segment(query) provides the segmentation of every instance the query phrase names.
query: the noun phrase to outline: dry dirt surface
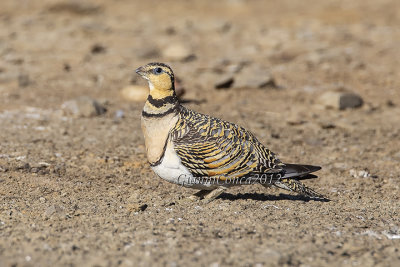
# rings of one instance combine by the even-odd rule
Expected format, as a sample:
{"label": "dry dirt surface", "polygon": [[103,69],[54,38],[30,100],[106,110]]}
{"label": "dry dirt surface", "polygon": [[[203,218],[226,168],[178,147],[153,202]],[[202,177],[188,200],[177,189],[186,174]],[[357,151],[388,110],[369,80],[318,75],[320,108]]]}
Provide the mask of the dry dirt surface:
{"label": "dry dirt surface", "polygon": [[[50,1],[0,0],[0,266],[337,266],[400,266],[400,48],[400,4],[399,0],[309,1],[244,1],[239,0],[209,1]],[[131,85],[146,85],[134,73],[135,68],[152,61],[166,62],[172,66],[186,92],[182,98],[189,108],[234,122],[247,128],[285,162],[322,165],[318,178],[305,183],[330,198],[330,202],[311,201],[277,189],[268,190],[258,185],[232,188],[211,203],[182,201],[195,191],[167,183],[154,175],[146,160],[144,142],[140,127],[140,114],[145,100],[131,101],[122,95],[120,90]],[[363,99],[362,107],[342,110],[327,107],[320,95],[340,89],[355,93]],[[91,98],[97,101],[94,111]]]}

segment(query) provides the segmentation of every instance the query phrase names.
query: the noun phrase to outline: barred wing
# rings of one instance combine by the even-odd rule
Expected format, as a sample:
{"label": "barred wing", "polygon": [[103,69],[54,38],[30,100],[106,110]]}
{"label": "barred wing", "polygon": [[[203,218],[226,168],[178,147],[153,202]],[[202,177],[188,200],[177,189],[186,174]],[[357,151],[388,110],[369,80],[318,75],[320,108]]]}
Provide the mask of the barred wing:
{"label": "barred wing", "polygon": [[194,176],[201,177],[217,177],[222,180],[244,177],[256,174],[281,173],[283,165],[271,151],[266,148],[249,132],[240,126],[185,109],[180,112],[180,118],[177,123],[171,134],[175,149],[183,164]]}

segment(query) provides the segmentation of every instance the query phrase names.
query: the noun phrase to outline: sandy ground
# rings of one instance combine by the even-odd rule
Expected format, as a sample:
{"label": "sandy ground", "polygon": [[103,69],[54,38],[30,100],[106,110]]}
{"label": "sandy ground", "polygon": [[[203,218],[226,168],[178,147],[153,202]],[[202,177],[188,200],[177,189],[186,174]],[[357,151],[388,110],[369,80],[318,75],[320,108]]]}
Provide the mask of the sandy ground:
{"label": "sandy ground", "polygon": [[[0,266],[230,266],[400,266],[400,48],[400,2],[396,0],[318,1],[158,1],[47,1],[1,0],[0,5]],[[308,185],[331,198],[331,202],[308,201],[288,192],[255,185],[233,188],[211,203],[181,201],[194,191],[167,183],[156,177],[147,164],[140,124],[140,113],[144,102],[131,102],[121,97],[120,90],[131,84],[146,85],[133,74],[135,68],[154,60],[169,62],[187,90],[183,98],[189,108],[240,124],[251,131],[284,161],[323,166],[318,179],[306,181]],[[238,65],[268,71],[280,88],[234,88],[218,91],[213,87],[227,71],[228,65],[234,68]],[[318,101],[320,94],[343,87],[360,95],[364,101],[362,108],[345,110],[325,109]],[[78,117],[67,114],[61,108],[63,103],[81,96],[93,97],[108,109],[104,115],[91,117]],[[185,46],[193,56],[186,60],[172,60],[163,52],[170,44]]]}

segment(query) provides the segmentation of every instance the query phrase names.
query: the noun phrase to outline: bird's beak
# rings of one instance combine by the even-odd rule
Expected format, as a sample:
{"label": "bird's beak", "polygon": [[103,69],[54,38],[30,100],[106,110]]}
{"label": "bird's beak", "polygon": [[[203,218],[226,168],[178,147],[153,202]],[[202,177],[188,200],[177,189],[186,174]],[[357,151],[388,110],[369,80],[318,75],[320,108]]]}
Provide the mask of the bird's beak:
{"label": "bird's beak", "polygon": [[138,68],[137,68],[135,72],[140,75],[140,76],[145,77],[145,72],[143,68],[144,67],[140,67]]}

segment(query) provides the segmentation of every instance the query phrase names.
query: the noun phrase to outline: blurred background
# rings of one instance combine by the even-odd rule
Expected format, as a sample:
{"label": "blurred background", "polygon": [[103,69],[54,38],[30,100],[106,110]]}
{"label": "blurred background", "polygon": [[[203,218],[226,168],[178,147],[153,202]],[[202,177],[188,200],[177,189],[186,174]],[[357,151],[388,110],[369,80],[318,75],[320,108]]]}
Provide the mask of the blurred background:
{"label": "blurred background", "polygon": [[[360,264],[366,266],[399,264],[399,239],[400,133],[400,2],[396,0],[259,1],[255,0],[187,1],[79,0],[1,0],[0,8],[0,265],[133,265],[140,264],[187,265],[194,262],[203,266],[238,265],[351,265]],[[336,201],[329,203],[307,202],[277,190],[254,187],[236,188],[223,195],[213,204],[176,204],[179,197],[189,195],[194,191],[165,183],[156,177],[148,166],[140,124],[140,114],[148,93],[147,84],[134,73],[135,68],[154,61],[170,64],[177,78],[176,88],[182,102],[189,108],[237,123],[250,130],[285,162],[321,165],[320,178],[306,183]]]}
{"label": "blurred background", "polygon": [[[345,85],[374,99],[383,97],[392,98],[396,92],[397,63],[400,59],[397,47],[399,42],[399,10],[397,1],[326,1],[322,3],[315,1],[298,2],[294,1],[250,1],[235,0],[213,1],[58,1],[5,1],[1,2],[1,84],[2,104],[28,102],[48,106],[54,105],[67,98],[85,94],[109,98],[117,96],[121,88],[132,82],[134,68],[154,60],[169,63],[188,88],[188,97],[206,97],[205,91],[212,90],[216,82],[221,81],[223,74],[239,74],[246,70],[245,66],[263,72],[269,72],[279,85],[290,90],[303,90],[306,86],[310,90],[320,91],[330,85]],[[19,76],[22,84],[29,83],[27,90],[18,88],[14,83]],[[46,94],[45,104],[38,96]],[[251,86],[244,81],[241,87]]]}

